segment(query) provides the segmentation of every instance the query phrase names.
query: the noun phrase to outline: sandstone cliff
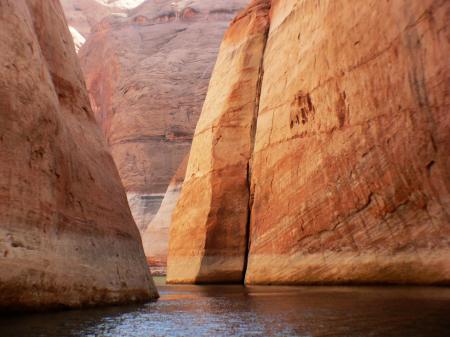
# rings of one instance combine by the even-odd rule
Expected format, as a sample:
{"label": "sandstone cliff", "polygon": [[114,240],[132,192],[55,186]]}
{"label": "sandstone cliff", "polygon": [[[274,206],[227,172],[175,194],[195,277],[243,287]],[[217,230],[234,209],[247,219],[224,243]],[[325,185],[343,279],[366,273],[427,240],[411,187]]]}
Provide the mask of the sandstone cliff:
{"label": "sandstone cliff", "polygon": [[[406,1],[337,1],[288,0],[271,2],[270,27],[265,52],[230,53],[228,39],[224,41],[194,140],[182,194],[175,211],[171,229],[168,272],[168,282],[193,282],[236,281],[240,270],[248,284],[351,283],[450,283],[450,174],[449,62],[450,2],[443,0]],[[252,158],[235,143],[235,138],[213,137],[206,143],[205,136],[225,128],[236,129],[232,134],[241,141],[245,138],[240,132],[242,120],[250,115],[243,110],[226,109],[244,95],[249,106],[257,102],[257,123]],[[254,72],[253,68],[235,66],[239,59],[249,60],[258,55],[263,63],[261,94],[248,85],[236,85],[235,78],[220,74],[236,72],[245,77]],[[226,35],[236,35],[235,41],[247,41],[252,21],[240,28],[238,19]],[[233,275],[223,273],[230,269],[222,263],[231,256],[240,261],[247,258],[249,263],[237,263]],[[237,234],[236,228],[245,228],[244,214],[248,204],[250,210],[248,232]],[[242,178],[248,172],[244,163],[248,163],[251,185],[249,194]],[[249,253],[245,256],[242,241],[244,235],[248,235]],[[223,80],[219,89],[214,79],[220,76]],[[215,174],[215,166],[221,167],[220,174]],[[194,258],[197,263],[182,263]]]}
{"label": "sandstone cliff", "polygon": [[166,271],[169,236],[169,227],[172,220],[172,215],[178,201],[181,191],[181,187],[185,177],[187,162],[189,157],[186,156],[172,179],[164,196],[164,198],[157,213],[143,234],[142,238],[145,254],[147,258],[148,264],[151,268],[152,275],[166,275]]}
{"label": "sandstone cliff", "polygon": [[145,1],[141,6],[127,12],[127,17],[110,16],[101,21],[94,29],[80,53],[81,62],[96,117],[107,138],[128,196],[132,213],[142,233],[157,212],[168,185],[184,157],[189,151],[193,134],[207,89],[209,79],[223,34],[238,9],[244,7],[247,0],[221,1],[206,0],[186,1]]}
{"label": "sandstone cliff", "polygon": [[171,282],[213,282],[231,281],[238,282],[242,280],[247,246],[247,230],[249,190],[248,185],[248,163],[251,156],[257,101],[262,68],[262,56],[265,46],[268,27],[268,6],[266,1],[257,1],[235,20],[225,36],[211,81],[201,116],[196,129],[182,193],[174,214],[170,234],[168,278]]}
{"label": "sandstone cliff", "polygon": [[73,44],[59,1],[21,0],[1,0],[0,5],[0,190],[0,310],[74,307],[148,300],[158,296],[147,268],[139,233],[132,219],[116,167],[95,121]]}

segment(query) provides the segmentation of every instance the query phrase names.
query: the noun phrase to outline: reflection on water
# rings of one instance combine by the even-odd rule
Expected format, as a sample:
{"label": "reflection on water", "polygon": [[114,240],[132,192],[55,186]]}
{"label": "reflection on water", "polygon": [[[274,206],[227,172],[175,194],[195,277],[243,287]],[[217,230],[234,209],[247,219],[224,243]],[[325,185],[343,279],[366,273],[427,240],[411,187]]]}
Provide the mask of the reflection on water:
{"label": "reflection on water", "polygon": [[138,306],[129,306],[43,314],[33,314],[0,318],[0,337],[39,336],[106,336],[122,337],[159,336],[165,337],[172,336],[247,336],[384,336],[450,336],[450,288],[346,287],[251,287],[245,288],[241,286],[163,286],[159,286],[161,298],[156,302]]}

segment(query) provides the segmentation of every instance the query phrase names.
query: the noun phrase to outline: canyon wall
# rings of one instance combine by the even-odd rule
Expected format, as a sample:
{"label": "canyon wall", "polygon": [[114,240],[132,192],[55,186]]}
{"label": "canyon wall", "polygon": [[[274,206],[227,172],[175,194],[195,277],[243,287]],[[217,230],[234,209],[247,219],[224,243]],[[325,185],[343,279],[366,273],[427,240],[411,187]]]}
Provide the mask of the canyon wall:
{"label": "canyon wall", "polygon": [[[168,282],[198,282],[235,281],[240,270],[247,284],[286,284],[385,283],[450,284],[450,170],[449,64],[450,2],[442,0],[406,1],[336,1],[288,0],[271,1],[270,24],[265,51],[248,53],[245,58],[238,52],[228,53],[229,40],[224,40],[192,147],[186,179],[172,222],[168,263]],[[228,118],[217,118],[217,111],[224,112],[231,101],[255,93],[245,101],[251,106],[257,101],[256,132],[251,141],[252,157],[225,137],[212,137],[207,143],[203,140],[209,129],[236,128],[250,113],[230,108],[225,114]],[[241,72],[241,77],[253,73],[253,68],[235,66],[238,60],[258,57],[263,64],[261,93],[222,75],[221,94],[214,84],[214,78],[224,73]],[[233,276],[224,274],[224,257],[233,256],[247,263],[240,263]],[[246,26],[233,25],[227,35],[252,37],[251,19]],[[245,228],[244,210],[250,213],[246,233],[237,234],[236,227]],[[248,236],[248,253],[241,249],[243,236]],[[242,178],[248,171],[250,182],[250,194]],[[222,167],[219,179],[214,177],[215,165]],[[207,184],[193,186],[205,176],[209,177]],[[197,262],[183,265],[179,261],[191,261],[194,255]],[[236,156],[242,159],[237,173]],[[225,148],[227,155],[213,155]],[[244,139],[238,130],[234,136]],[[226,93],[234,89],[232,97]]]}
{"label": "canyon wall", "polygon": [[0,63],[1,67],[0,90],[0,310],[41,310],[51,308],[76,307],[144,301],[158,296],[149,274],[138,230],[132,218],[118,173],[100,130],[95,121],[71,37],[58,0],[0,0]]}
{"label": "canyon wall", "polygon": [[193,134],[207,89],[210,76],[224,32],[237,11],[245,6],[247,0],[219,1],[208,0],[182,1],[146,1],[136,8],[128,10],[126,16],[109,16],[96,25],[79,54],[96,118],[106,136],[125,188],[134,218],[142,234],[158,210],[169,183],[190,148]]}

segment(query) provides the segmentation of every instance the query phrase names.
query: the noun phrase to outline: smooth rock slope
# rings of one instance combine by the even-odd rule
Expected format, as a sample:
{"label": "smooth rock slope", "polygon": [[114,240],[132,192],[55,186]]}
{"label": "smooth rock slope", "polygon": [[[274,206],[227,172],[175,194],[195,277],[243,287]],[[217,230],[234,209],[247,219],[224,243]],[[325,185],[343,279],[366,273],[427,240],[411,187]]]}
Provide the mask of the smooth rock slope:
{"label": "smooth rock slope", "polygon": [[[240,270],[247,284],[367,283],[450,284],[450,118],[448,113],[449,99],[449,42],[450,2],[438,0],[410,1],[337,1],[287,0],[271,1],[270,28],[264,53],[229,53],[225,38],[194,140],[188,165],[188,172],[172,223],[168,264],[169,282],[195,282],[236,281]],[[245,100],[250,107],[257,101],[257,119],[252,156],[233,143],[244,138],[238,131],[245,114],[240,110],[229,110],[228,119],[218,119],[216,113],[224,111],[231,102],[255,91],[221,74],[239,72],[243,77],[253,72],[253,68],[235,66],[239,60],[248,60],[260,54],[263,67],[261,95]],[[248,234],[249,251],[234,249],[236,260],[248,259],[247,265],[237,262],[233,276],[226,275],[223,261],[231,253],[222,247],[243,247],[242,238]],[[210,141],[203,141],[207,134],[226,128],[235,130],[232,137],[211,137]],[[236,234],[236,226],[243,226],[245,209],[249,209],[250,224],[246,233]],[[248,170],[251,182],[250,193],[242,180]],[[254,30],[241,27],[241,35],[249,37]],[[214,79],[222,77],[221,91],[216,89]],[[221,167],[219,179],[214,177],[214,166]],[[206,176],[209,184],[193,185]],[[193,255],[198,263],[188,263]],[[234,90],[231,97],[225,93]]]}
{"label": "smooth rock slope", "polygon": [[95,121],[71,37],[59,1],[21,0],[1,0],[0,5],[0,211],[0,310],[41,310],[49,308],[75,307],[143,301],[157,297],[157,292],[149,274],[138,230],[132,218],[118,173],[101,133]]}

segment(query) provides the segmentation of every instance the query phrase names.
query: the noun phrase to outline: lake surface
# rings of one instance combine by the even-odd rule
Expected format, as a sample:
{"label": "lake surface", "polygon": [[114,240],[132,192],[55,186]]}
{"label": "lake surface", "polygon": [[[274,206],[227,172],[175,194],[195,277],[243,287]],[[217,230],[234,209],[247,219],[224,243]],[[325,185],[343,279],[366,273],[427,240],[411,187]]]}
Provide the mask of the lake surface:
{"label": "lake surface", "polygon": [[391,287],[279,287],[207,286],[174,286],[158,285],[161,297],[158,301],[143,305],[82,310],[43,314],[30,314],[0,318],[0,337],[51,337],[55,336],[144,337],[157,336],[165,337],[192,336],[196,337],[231,336],[259,337],[318,336],[391,336],[408,337],[450,336],[450,288]]}

